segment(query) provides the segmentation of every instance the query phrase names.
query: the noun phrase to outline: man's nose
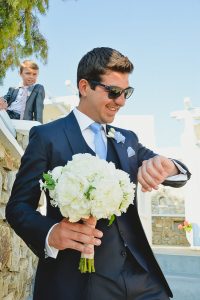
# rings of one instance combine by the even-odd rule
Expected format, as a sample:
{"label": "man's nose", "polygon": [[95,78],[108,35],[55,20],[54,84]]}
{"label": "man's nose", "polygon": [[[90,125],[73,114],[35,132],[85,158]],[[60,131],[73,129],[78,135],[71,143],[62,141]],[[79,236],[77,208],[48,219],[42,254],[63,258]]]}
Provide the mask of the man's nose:
{"label": "man's nose", "polygon": [[119,97],[114,100],[115,104],[116,104],[120,106],[124,106],[126,101],[126,100],[123,92]]}

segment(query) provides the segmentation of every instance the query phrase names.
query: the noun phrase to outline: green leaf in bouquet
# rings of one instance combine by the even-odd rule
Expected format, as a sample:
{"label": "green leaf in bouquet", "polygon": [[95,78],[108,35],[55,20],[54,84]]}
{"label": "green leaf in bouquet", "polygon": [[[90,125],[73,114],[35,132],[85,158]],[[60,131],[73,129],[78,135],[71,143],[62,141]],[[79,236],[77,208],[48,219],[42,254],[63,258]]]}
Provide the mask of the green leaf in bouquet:
{"label": "green leaf in bouquet", "polygon": [[110,219],[109,218],[109,222],[108,226],[111,226],[115,219],[115,215],[112,215]]}
{"label": "green leaf in bouquet", "polygon": [[47,189],[52,190],[56,189],[55,188],[56,183],[55,183],[54,179],[53,179],[51,174],[47,173],[43,173],[43,177],[45,181],[45,185]]}
{"label": "green leaf in bouquet", "polygon": [[91,200],[90,195],[91,191],[95,189],[96,189],[96,188],[90,185],[88,189],[84,194],[86,198],[86,199]]}

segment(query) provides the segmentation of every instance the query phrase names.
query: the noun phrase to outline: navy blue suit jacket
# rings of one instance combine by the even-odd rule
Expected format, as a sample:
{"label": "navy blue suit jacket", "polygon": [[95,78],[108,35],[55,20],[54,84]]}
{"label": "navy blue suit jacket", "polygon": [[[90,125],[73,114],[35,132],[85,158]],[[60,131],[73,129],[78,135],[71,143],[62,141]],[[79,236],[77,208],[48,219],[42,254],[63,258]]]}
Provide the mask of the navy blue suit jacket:
{"label": "navy blue suit jacket", "polygon": [[[34,127],[30,133],[30,141],[23,157],[21,165],[14,184],[11,196],[6,209],[6,216],[8,221],[16,232],[26,243],[39,258],[39,262],[36,279],[37,285],[37,291],[34,300],[53,299],[65,300],[63,299],[84,300],[84,294],[89,278],[88,274],[81,274],[78,270],[78,262],[80,257],[80,253],[69,249],[59,252],[57,259],[45,258],[45,240],[48,232],[51,227],[62,219],[59,209],[51,206],[49,197],[47,193],[47,216],[43,216],[37,211],[38,203],[40,196],[40,190],[39,181],[42,177],[43,172],[50,170],[59,165],[63,166],[70,160],[74,154],[88,152],[86,144],[82,136],[79,126],[73,113],[71,113],[66,117],[41,126]],[[130,206],[127,212],[118,218],[119,225],[125,233],[130,252],[132,252],[141,265],[143,265],[143,255],[148,263],[158,274],[169,295],[172,294],[163,275],[155,259],[147,240],[140,221],[137,210],[137,204]],[[133,132],[122,129],[115,129],[120,131],[126,137],[125,144],[118,143],[113,139],[109,139],[112,143],[120,162],[121,168],[129,174],[132,181],[137,184],[137,177],[138,169],[141,165],[143,161],[157,155],[140,144],[137,137]],[[98,272],[98,266],[105,265],[101,253],[101,246],[98,247],[97,270]],[[133,230],[139,238],[139,244],[136,248],[131,237]],[[127,149],[129,146],[133,148],[136,154],[128,158]],[[177,187],[184,185],[185,182],[172,183],[170,184]],[[99,272],[107,272],[106,268],[99,267]],[[108,251],[112,251],[112,242],[107,247]]]}
{"label": "navy blue suit jacket", "polygon": [[[38,121],[43,124],[43,113],[44,103],[45,93],[44,88],[41,84],[37,84],[33,87],[34,88],[30,87],[30,94],[26,102],[26,105],[23,119],[26,120],[33,120]],[[11,104],[11,103],[15,101],[19,91],[19,88],[16,88],[10,87],[7,94],[4,97],[8,104],[8,108]]]}

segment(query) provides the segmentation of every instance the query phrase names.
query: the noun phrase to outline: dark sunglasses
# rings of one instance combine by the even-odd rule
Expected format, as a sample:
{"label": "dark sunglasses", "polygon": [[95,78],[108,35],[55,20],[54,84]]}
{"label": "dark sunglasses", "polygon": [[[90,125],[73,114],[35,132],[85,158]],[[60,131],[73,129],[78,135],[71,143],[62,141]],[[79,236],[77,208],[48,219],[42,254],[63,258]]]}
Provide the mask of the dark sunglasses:
{"label": "dark sunglasses", "polygon": [[126,89],[122,89],[119,87],[115,86],[111,86],[105,85],[97,81],[91,80],[89,81],[91,89],[93,89],[97,86],[100,86],[104,88],[108,93],[108,98],[111,99],[116,99],[122,95],[123,92],[124,94],[125,99],[128,99],[132,94],[134,90],[134,88],[130,87],[124,88]]}

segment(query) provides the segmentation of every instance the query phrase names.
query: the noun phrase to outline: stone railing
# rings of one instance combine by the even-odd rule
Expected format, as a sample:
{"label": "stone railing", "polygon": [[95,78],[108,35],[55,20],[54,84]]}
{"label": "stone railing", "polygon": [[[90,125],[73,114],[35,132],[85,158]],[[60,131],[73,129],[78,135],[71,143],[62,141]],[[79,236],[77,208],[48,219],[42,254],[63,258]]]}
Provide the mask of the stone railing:
{"label": "stone railing", "polygon": [[31,299],[32,289],[32,284],[35,272],[37,262],[37,258],[29,249],[26,245],[14,232],[6,221],[5,216],[5,207],[10,195],[13,183],[15,179],[16,173],[19,167],[21,157],[28,142],[28,133],[31,127],[40,123],[37,122],[25,121],[19,121],[14,124],[14,130],[11,123],[9,129],[0,117],[0,300],[24,300]]}

